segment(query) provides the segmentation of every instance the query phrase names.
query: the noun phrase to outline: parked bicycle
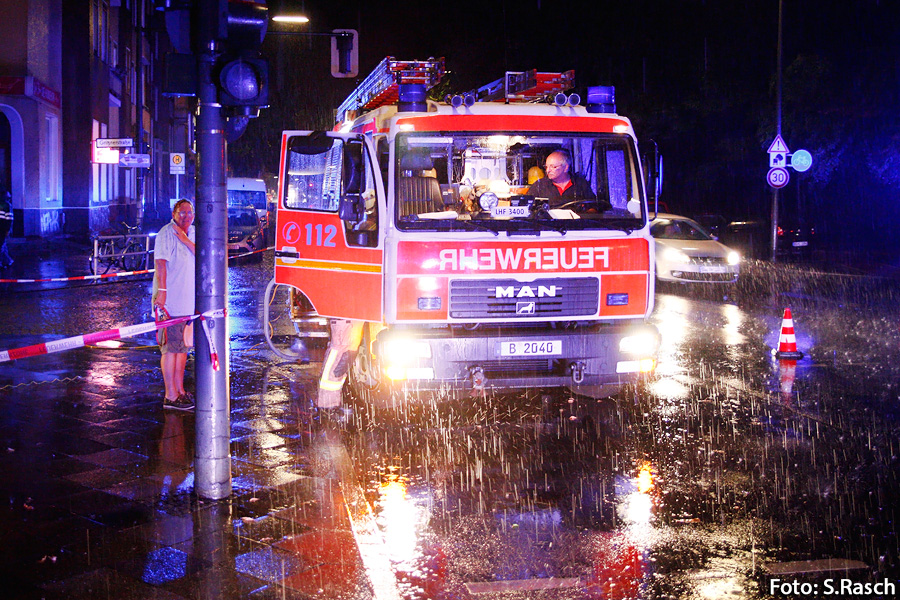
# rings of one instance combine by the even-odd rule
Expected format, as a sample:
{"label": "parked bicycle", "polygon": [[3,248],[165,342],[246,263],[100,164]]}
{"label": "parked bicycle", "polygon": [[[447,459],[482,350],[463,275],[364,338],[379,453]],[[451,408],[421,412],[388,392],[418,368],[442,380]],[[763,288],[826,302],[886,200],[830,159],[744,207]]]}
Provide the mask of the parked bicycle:
{"label": "parked bicycle", "polygon": [[123,222],[121,225],[125,233],[115,233],[111,231],[92,237],[92,254],[88,257],[90,270],[93,275],[106,274],[114,269],[128,272],[147,268],[149,252],[149,236],[140,233],[140,228]]}

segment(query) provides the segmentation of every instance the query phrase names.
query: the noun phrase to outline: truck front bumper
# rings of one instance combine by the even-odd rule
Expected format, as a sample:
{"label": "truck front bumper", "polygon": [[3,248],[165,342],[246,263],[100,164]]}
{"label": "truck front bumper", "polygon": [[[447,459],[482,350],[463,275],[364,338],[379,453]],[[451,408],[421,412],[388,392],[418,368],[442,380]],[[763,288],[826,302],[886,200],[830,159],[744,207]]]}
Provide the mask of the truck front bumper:
{"label": "truck front bumper", "polygon": [[483,325],[471,331],[459,329],[391,329],[380,332],[374,347],[384,377],[392,386],[415,390],[515,390],[527,388],[566,388],[598,397],[615,393],[623,384],[634,381],[643,373],[653,372],[660,335],[654,326],[642,323],[610,324],[553,329],[547,327],[523,328],[506,328],[494,325]]}

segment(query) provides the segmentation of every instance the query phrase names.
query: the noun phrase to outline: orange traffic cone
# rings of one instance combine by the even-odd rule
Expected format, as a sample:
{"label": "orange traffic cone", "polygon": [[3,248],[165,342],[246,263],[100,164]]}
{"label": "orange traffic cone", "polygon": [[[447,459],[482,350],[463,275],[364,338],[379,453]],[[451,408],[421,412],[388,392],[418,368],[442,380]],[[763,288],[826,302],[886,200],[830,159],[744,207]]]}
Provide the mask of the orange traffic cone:
{"label": "orange traffic cone", "polygon": [[780,384],[780,390],[784,404],[790,404],[792,396],[792,390],[796,374],[796,360],[779,360]]}
{"label": "orange traffic cone", "polygon": [[796,341],[793,324],[791,310],[790,308],[786,308],[784,312],[778,349],[774,356],[780,359],[799,359],[803,357],[803,353],[797,350]]}

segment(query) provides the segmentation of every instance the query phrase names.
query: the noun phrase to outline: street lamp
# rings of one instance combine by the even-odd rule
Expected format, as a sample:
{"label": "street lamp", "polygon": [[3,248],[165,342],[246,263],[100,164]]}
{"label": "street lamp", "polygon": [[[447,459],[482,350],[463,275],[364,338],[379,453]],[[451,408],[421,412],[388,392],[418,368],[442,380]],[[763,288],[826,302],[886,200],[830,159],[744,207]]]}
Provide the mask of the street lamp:
{"label": "street lamp", "polygon": [[309,22],[309,18],[305,16],[301,15],[277,15],[272,17],[273,22],[289,24],[305,24]]}
{"label": "street lamp", "polygon": [[[308,36],[322,36],[329,37],[331,41],[332,65],[331,71],[333,76],[337,78],[345,78],[356,77],[358,73],[358,54],[357,31],[350,29],[336,29],[329,33],[306,32],[294,30],[283,31],[269,30],[268,34],[283,35]],[[271,17],[271,22],[289,25],[300,25],[309,23],[309,18],[303,15],[286,13]]]}

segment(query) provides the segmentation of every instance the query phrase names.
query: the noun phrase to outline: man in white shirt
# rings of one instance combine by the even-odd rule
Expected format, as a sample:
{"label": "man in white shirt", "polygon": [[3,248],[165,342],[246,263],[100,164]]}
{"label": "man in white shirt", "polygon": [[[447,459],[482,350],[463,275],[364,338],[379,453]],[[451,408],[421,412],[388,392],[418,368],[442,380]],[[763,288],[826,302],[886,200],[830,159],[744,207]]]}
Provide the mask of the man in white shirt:
{"label": "man in white shirt", "polygon": [[[193,206],[189,200],[181,199],[174,206],[171,220],[156,235],[154,254],[155,273],[153,288],[153,307],[158,320],[193,315],[195,310],[195,235]],[[184,389],[184,376],[188,350],[192,343],[192,322],[177,324],[158,330],[158,340],[162,354],[161,365],[165,387],[164,407],[179,410],[191,410],[194,406],[193,396]]]}

